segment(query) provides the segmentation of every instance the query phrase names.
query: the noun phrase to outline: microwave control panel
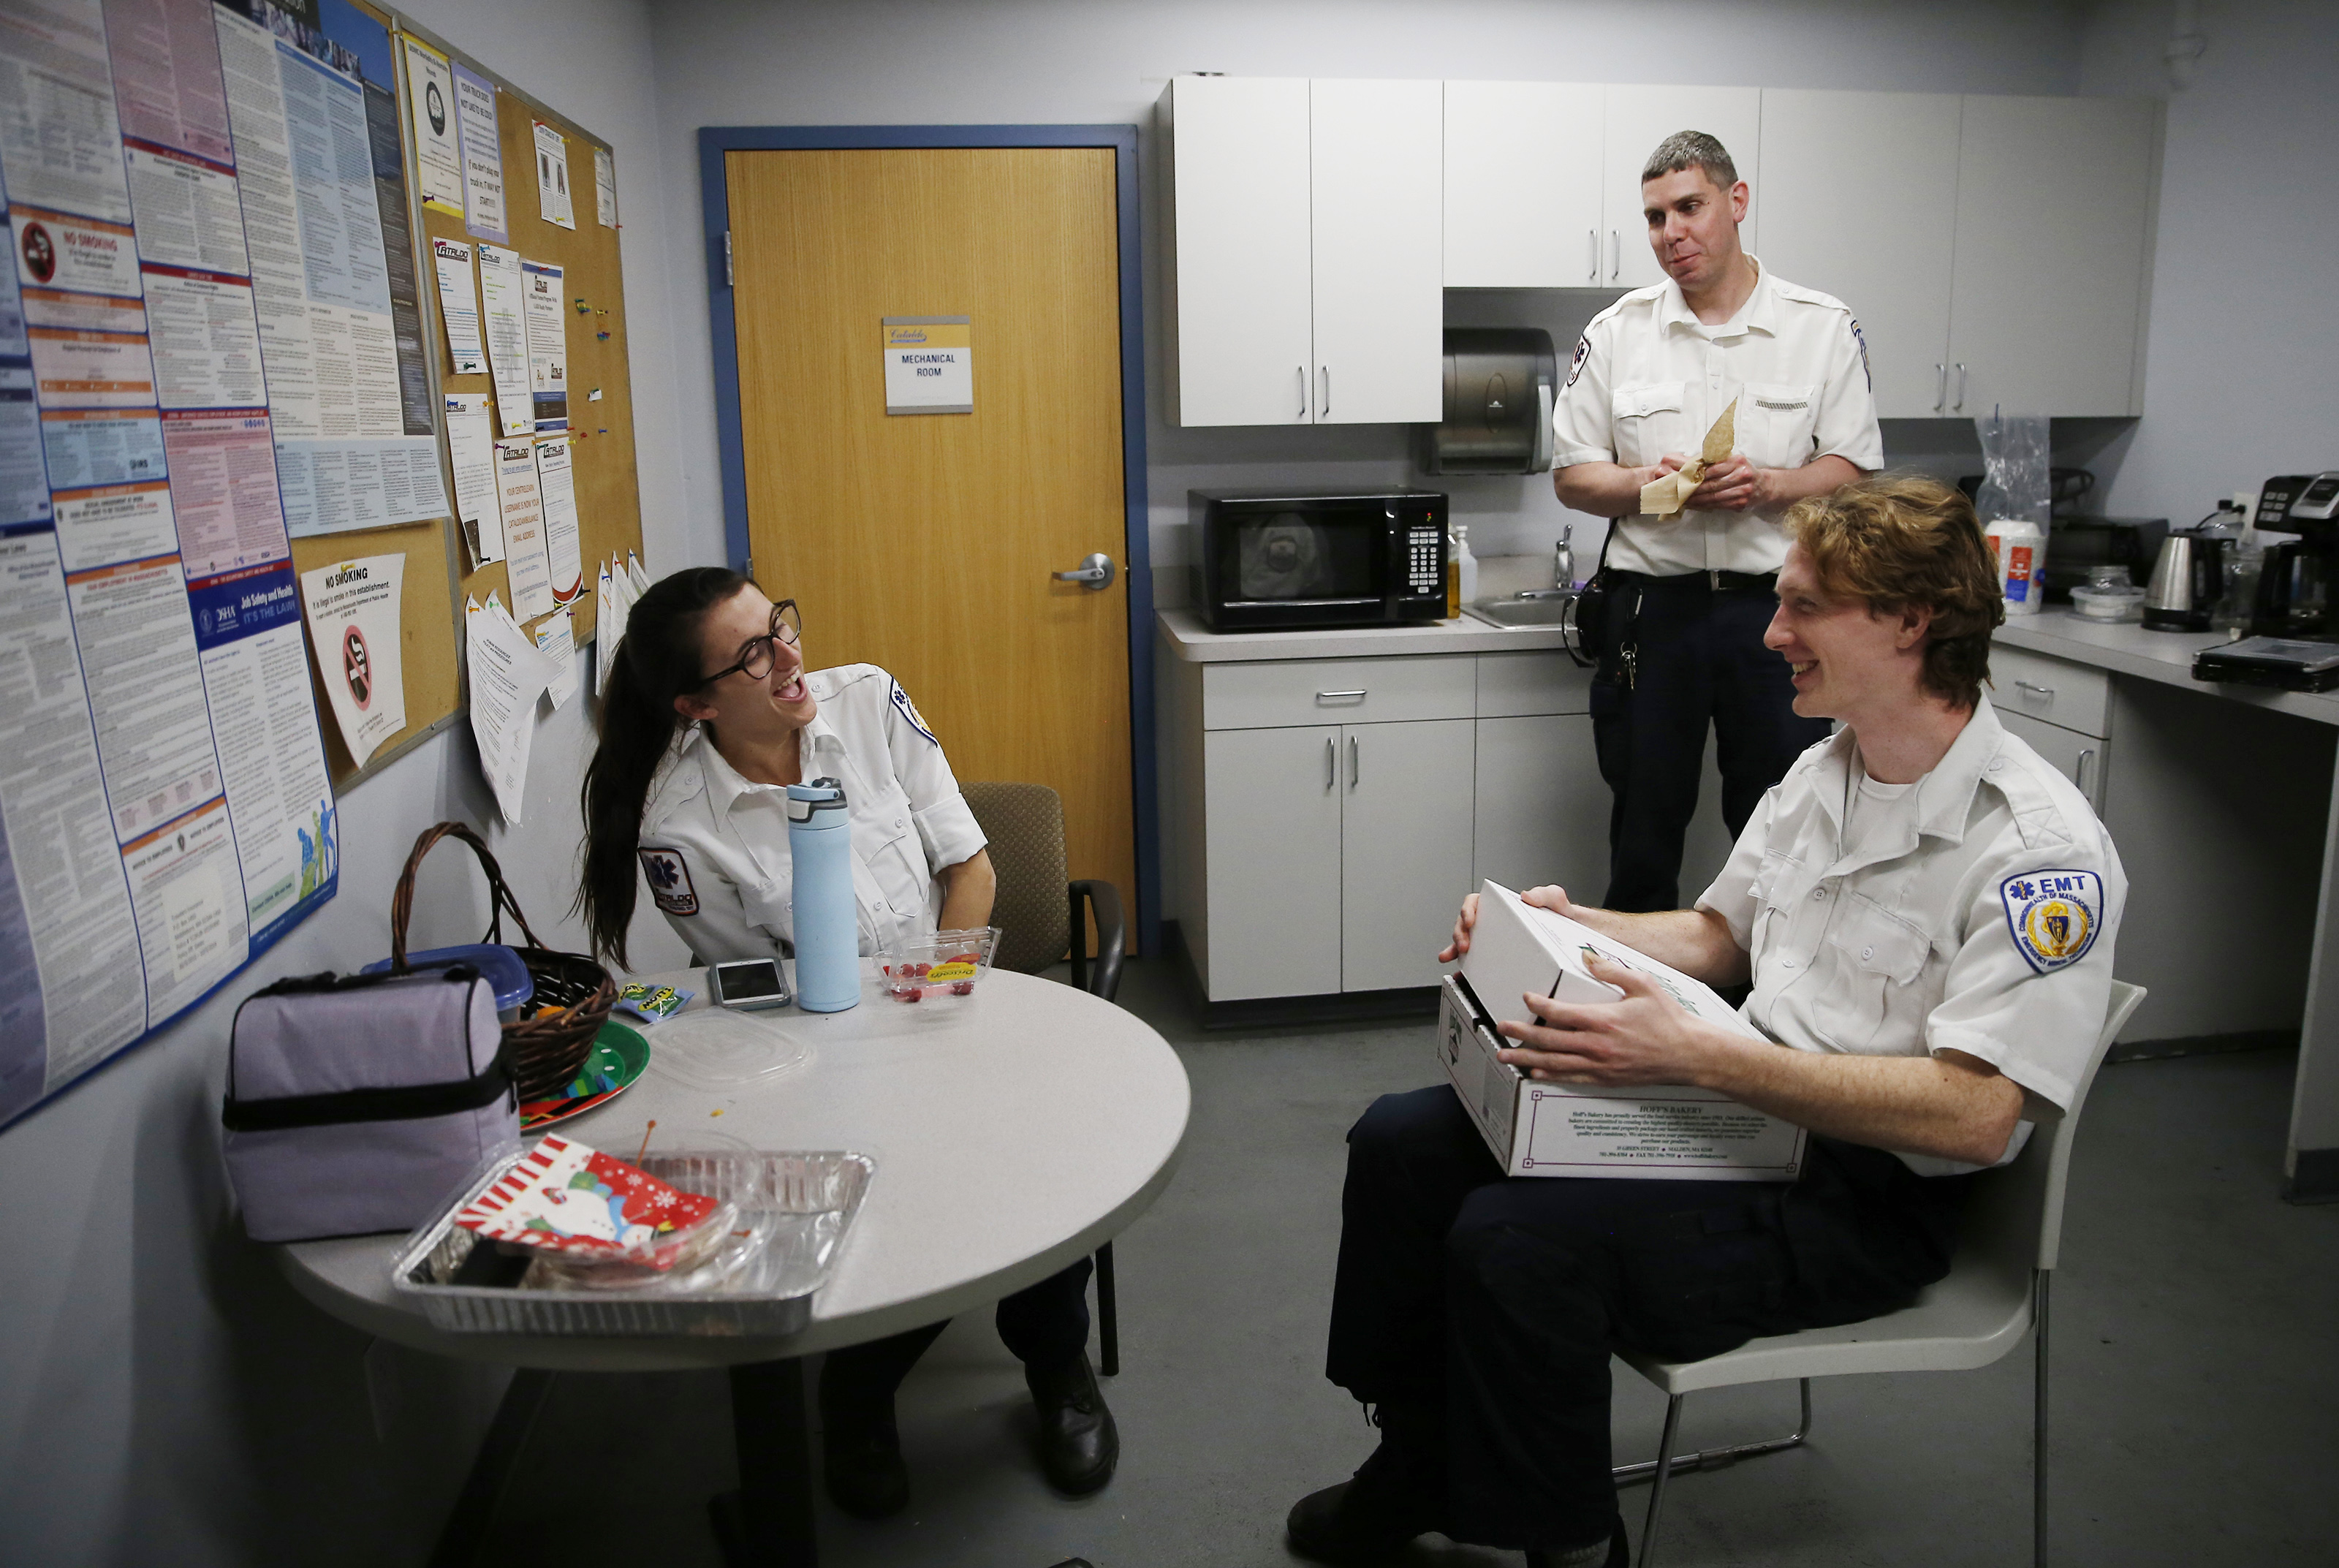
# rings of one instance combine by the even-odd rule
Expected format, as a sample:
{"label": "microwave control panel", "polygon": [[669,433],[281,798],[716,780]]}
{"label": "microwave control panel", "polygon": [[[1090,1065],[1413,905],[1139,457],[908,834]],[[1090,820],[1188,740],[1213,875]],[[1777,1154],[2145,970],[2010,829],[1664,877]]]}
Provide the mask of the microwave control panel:
{"label": "microwave control panel", "polygon": [[1439,529],[1435,524],[1415,524],[1408,527],[1408,589],[1413,594],[1442,595],[1445,591],[1444,570]]}

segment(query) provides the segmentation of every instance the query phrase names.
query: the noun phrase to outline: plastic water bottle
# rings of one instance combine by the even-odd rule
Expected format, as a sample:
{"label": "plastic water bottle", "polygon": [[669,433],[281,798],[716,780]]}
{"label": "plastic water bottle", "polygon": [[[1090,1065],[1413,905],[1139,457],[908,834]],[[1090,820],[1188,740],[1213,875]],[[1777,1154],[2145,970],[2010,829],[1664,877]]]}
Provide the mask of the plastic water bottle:
{"label": "plastic water bottle", "polygon": [[830,1013],[852,1008],[860,999],[857,908],[854,887],[849,815],[844,793],[836,779],[823,776],[807,784],[787,785],[796,1000],[799,1009]]}

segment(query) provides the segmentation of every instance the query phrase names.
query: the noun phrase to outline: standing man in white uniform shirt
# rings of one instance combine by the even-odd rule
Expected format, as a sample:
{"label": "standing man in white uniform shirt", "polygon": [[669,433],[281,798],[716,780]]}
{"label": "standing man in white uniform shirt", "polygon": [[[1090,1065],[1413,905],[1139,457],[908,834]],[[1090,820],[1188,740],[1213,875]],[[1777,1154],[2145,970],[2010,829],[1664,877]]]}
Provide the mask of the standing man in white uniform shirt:
{"label": "standing man in white uniform shirt", "polygon": [[[1770,1038],[1757,1042],[1691,1016],[1641,972],[1594,960],[1595,973],[1625,993],[1616,1003],[1576,1006],[1530,994],[1531,1023],[1503,1022],[1504,1060],[1542,1081],[1608,1086],[1695,1084],[1810,1129],[1804,1169],[1793,1183],[1506,1177],[1449,1084],[1380,1098],[1351,1129],[1327,1375],[1376,1411],[1381,1444],[1354,1479],[1301,1499],[1287,1526],[1300,1554],[1326,1563],[1377,1563],[1431,1529],[1469,1544],[1526,1550],[1529,1568],[1623,1568],[1629,1555],[1611,1472],[1609,1356],[1621,1345],[1674,1360],[1702,1360],[1760,1336],[1857,1321],[1899,1307],[1949,1270],[1970,1173],[2018,1154],[2032,1119],[2059,1117],[2072,1103],[2106,1014],[2126,877],[2109,838],[2077,789],[1998,721],[1982,688],[2003,601],[1971,504],[1930,478],[1874,478],[1798,506],[1766,637],[1803,715],[1846,727],[1802,754],[1762,801],[1726,866],[1692,909],[1632,914],[1579,905],[1555,885],[1523,894],[1712,985],[1753,984],[1744,1014]],[[1442,961],[1466,950],[1477,911],[1472,896]]]}
{"label": "standing man in white uniform shirt", "polygon": [[[1613,793],[1608,907],[1629,912],[1674,909],[1683,836],[1695,807],[1707,728],[1714,730],[1724,818],[1733,839],[1797,754],[1829,733],[1826,722],[1796,715],[1783,665],[1761,644],[1786,544],[1779,520],[1794,501],[1830,491],[1882,466],[1882,446],[1859,325],[1842,301],[1774,277],[1738,243],[1750,193],[1720,142],[1687,130],[1666,139],[1646,163],[1642,185],[1651,244],[1670,281],[1628,293],[1586,326],[1555,409],[1554,486],[1568,508],[1616,519],[1604,559],[1614,586],[1592,702],[1600,768]],[[1729,459],[1711,465],[1679,516],[1668,521],[1639,511],[1643,486],[1684,467],[1734,399],[1736,444]]]}

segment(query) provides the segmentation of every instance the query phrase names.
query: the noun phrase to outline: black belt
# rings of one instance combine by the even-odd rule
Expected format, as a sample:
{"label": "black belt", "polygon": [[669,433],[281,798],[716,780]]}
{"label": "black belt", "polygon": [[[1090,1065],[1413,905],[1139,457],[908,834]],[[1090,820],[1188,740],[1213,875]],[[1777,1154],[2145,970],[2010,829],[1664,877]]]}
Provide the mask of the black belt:
{"label": "black belt", "polygon": [[1777,573],[1756,574],[1725,570],[1707,569],[1676,574],[1657,575],[1619,570],[1608,574],[1620,580],[1646,587],[1678,588],[1701,586],[1710,592],[1755,592],[1769,594],[1776,591]]}

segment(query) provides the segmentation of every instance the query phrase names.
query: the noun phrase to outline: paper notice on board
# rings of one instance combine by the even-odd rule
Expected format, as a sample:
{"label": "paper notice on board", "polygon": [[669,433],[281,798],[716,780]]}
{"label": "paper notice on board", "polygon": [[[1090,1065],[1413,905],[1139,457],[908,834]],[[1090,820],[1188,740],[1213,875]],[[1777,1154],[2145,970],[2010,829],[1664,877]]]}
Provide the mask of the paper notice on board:
{"label": "paper notice on board", "polygon": [[54,211],[77,212],[126,224],[132,221],[112,71],[106,53],[104,25],[98,0],[50,0],[37,6],[20,2],[6,8],[16,13],[0,37],[0,159],[11,201]]}
{"label": "paper notice on board", "polygon": [[406,727],[400,629],[400,602],[405,555],[390,554],[335,564],[301,574],[302,597],[320,676],[352,763],[361,766],[382,743]]}
{"label": "paper notice on board", "polygon": [[600,226],[614,229],[619,226],[618,222],[613,154],[607,148],[596,145],[593,149],[596,182],[597,218]]}
{"label": "paper notice on board", "polygon": [[636,554],[629,550],[627,554],[627,570],[631,585],[637,598],[642,594],[646,593],[652,585],[652,579]]}
{"label": "paper notice on board", "polygon": [[545,541],[553,594],[557,603],[568,604],[584,590],[578,519],[573,480],[573,443],[564,438],[537,442],[537,453]]}
{"label": "paper notice on board", "polygon": [[447,239],[433,239],[432,248],[450,373],[458,375],[486,373],[488,363],[481,335],[479,296],[472,269],[472,247]]}
{"label": "paper notice on board", "polygon": [[539,120],[533,123],[533,135],[539,195],[539,213],[541,220],[572,231],[576,228],[569,181],[569,167],[566,136]]}
{"label": "paper notice on board", "polygon": [[471,236],[500,243],[509,243],[505,212],[505,193],[495,90],[490,83],[459,64],[452,65],[466,195],[465,228]]}
{"label": "paper notice on board", "polygon": [[483,244],[479,247],[481,320],[502,436],[532,434],[534,429],[528,329],[524,314],[525,279],[519,256],[511,250]]}
{"label": "paper notice on board", "polygon": [[595,590],[595,654],[592,669],[591,689],[597,696],[602,691],[606,670],[614,657],[622,635],[620,613],[614,602],[613,579],[607,560],[599,564]]}
{"label": "paper notice on board", "polygon": [[533,412],[537,431],[566,429],[568,424],[565,324],[563,311],[564,268],[554,264],[525,261],[521,262],[525,291],[525,310]]}
{"label": "paper notice on board", "polygon": [[465,212],[465,178],[459,140],[459,113],[452,71],[446,56],[409,36],[405,40],[410,103],[409,118],[414,136],[420,193],[427,207],[459,217]]}
{"label": "paper notice on board", "polygon": [[527,774],[533,735],[536,704],[556,676],[551,662],[498,607],[484,608],[467,604],[466,625],[470,721],[483,769],[508,823],[518,825],[522,820]]}
{"label": "paper notice on board", "polygon": [[557,607],[546,545],[542,498],[534,448],[529,441],[496,443],[495,481],[507,554],[508,573],[516,613],[520,619],[530,620],[549,613]]}
{"label": "paper notice on board", "polygon": [[458,518],[464,527],[475,566],[503,558],[504,551],[500,516],[495,494],[493,437],[488,396],[483,393],[447,393],[443,395]]}
{"label": "paper notice on board", "polygon": [[535,633],[536,645],[552,664],[556,672],[547,689],[547,696],[555,709],[564,706],[576,695],[579,687],[573,613],[566,608],[544,619]]}

